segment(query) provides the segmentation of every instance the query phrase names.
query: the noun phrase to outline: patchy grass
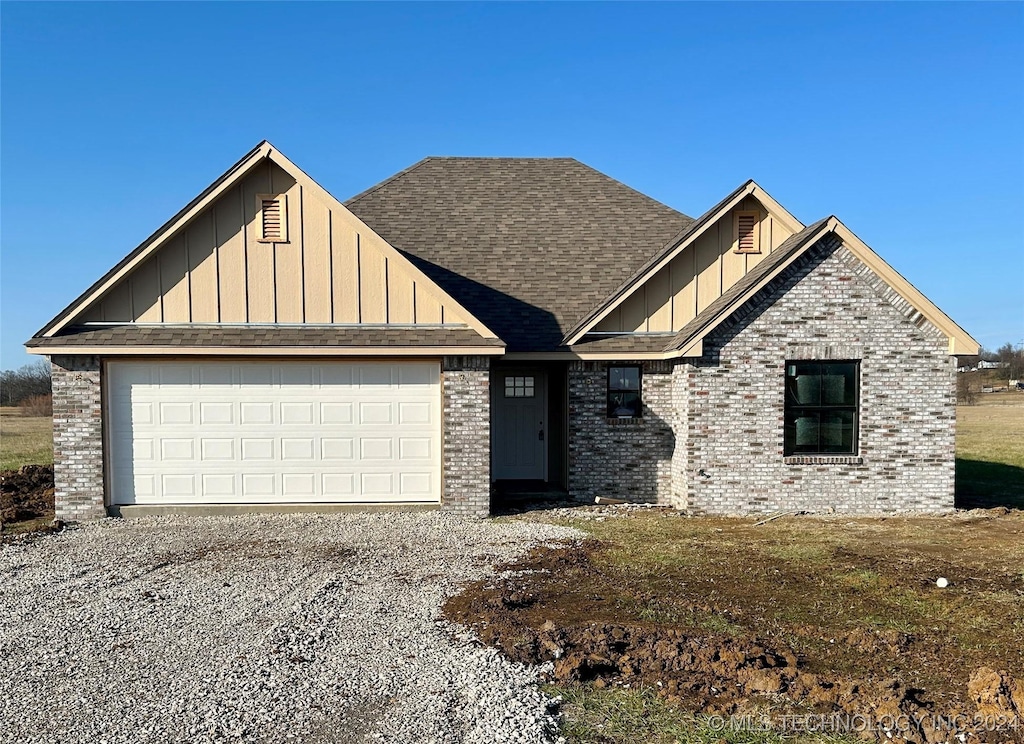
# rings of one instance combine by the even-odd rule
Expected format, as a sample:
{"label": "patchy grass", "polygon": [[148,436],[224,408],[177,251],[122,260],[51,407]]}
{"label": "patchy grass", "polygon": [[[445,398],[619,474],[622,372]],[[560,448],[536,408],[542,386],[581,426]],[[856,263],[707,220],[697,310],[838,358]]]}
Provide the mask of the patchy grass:
{"label": "patchy grass", "polygon": [[635,742],[658,744],[854,744],[855,738],[824,734],[788,735],[765,727],[756,716],[733,719],[695,715],[664,701],[653,688],[643,687],[636,689],[609,688],[599,689],[586,685],[557,686],[548,684],[544,690],[549,694],[561,697],[564,720],[563,735],[573,744],[631,744]]}
{"label": "patchy grass", "polygon": [[562,698],[562,709],[566,722],[562,732],[570,742],[581,744],[615,744],[619,742],[647,742],[654,744],[779,744],[785,743],[798,744],[852,743],[855,739],[838,736],[822,735],[793,736],[773,731],[761,724],[756,716],[733,719],[693,715],[663,701],[653,688],[627,689],[618,688],[598,689],[584,685],[560,686],[548,685],[544,691]]}
{"label": "patchy grass", "polygon": [[[870,518],[818,517],[782,518],[757,527],[753,518],[683,518],[670,511],[652,510],[598,520],[590,518],[560,520],[588,532],[592,539],[574,547],[536,550],[505,579],[473,586],[445,608],[450,618],[476,626],[482,637],[524,662],[544,658],[543,638],[586,639],[593,629],[629,628],[631,644],[625,652],[636,659],[647,637],[655,645],[673,633],[746,648],[767,648],[796,655],[798,672],[865,689],[895,678],[938,711],[973,711],[967,692],[968,678],[981,666],[1018,672],[1024,668],[1024,513],[980,510],[950,516]],[[565,734],[570,742],[777,742],[782,735],[758,730],[711,731],[698,713],[718,707],[717,699],[681,689],[698,675],[649,667],[629,678],[599,673],[591,684],[556,675],[555,690],[565,698]],[[723,676],[712,683],[720,690],[735,688],[736,680]],[[741,707],[766,703],[756,696],[739,701]],[[801,707],[808,702],[796,696],[786,703]],[[948,588],[936,587],[938,577],[949,579]],[[619,685],[640,679],[631,692]],[[536,512],[520,519],[551,519]],[[679,694],[667,691],[678,678]]]}
{"label": "patchy grass", "polygon": [[0,470],[16,469],[28,464],[51,465],[53,461],[52,434],[52,419],[48,417],[22,417],[20,409],[11,407],[0,407]]}

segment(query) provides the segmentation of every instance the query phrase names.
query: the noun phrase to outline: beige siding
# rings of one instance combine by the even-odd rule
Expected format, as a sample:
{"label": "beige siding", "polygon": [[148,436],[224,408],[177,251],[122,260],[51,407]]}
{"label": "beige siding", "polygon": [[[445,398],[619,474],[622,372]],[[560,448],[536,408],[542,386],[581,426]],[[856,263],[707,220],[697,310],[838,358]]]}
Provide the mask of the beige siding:
{"label": "beige siding", "polygon": [[160,322],[162,318],[162,297],[159,289],[160,285],[157,260],[151,259],[141,265],[131,278],[130,285],[134,303],[134,317],[141,322]]}
{"label": "beige siding", "polygon": [[248,310],[246,242],[243,189],[239,187],[229,191],[214,207],[216,219],[216,230],[219,277],[218,294],[222,319],[245,319],[237,322],[248,322]]}
{"label": "beige siding", "polygon": [[185,239],[187,244],[191,287],[189,294],[191,305],[191,321],[205,323],[218,322],[218,287],[216,245],[214,234],[214,215],[212,211],[208,211],[198,217],[193,226],[186,234]]}
{"label": "beige siding", "polygon": [[307,198],[303,194],[302,211],[304,273],[305,321],[311,323],[332,323],[332,293],[331,280],[332,274],[330,232],[330,212],[326,205],[314,198]]}
{"label": "beige siding", "polygon": [[[753,196],[748,196],[734,209],[706,229],[704,233],[643,285],[637,289],[595,327],[597,332],[677,331],[715,300],[793,234]],[[737,253],[737,237],[734,214],[738,211],[756,211],[759,217],[758,232],[760,253]]]}
{"label": "beige siding", "polygon": [[[439,294],[429,283],[416,279],[405,261],[394,255],[382,240],[364,227],[351,213],[335,211],[281,169],[267,161],[259,164],[238,186],[226,192],[176,236],[84,313],[83,321],[190,323],[355,323],[432,324],[464,321],[452,307],[444,307]],[[287,197],[288,243],[261,243],[257,194],[283,194]]]}

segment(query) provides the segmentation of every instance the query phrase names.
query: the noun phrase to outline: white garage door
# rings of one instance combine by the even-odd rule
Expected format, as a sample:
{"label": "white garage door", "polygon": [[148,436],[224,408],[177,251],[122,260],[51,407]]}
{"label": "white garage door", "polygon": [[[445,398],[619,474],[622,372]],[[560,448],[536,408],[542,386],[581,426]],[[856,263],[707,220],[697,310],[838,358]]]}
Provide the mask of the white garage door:
{"label": "white garage door", "polygon": [[379,502],[436,502],[440,501],[441,459],[440,369],[436,362],[382,363],[242,363],[112,362],[107,367],[108,430],[112,504]]}

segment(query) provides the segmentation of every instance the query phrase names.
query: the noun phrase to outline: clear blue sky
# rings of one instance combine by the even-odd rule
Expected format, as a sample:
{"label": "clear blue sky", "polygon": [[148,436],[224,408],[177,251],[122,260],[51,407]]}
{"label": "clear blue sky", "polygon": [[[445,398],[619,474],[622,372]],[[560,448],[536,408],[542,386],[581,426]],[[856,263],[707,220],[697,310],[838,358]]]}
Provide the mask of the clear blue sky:
{"label": "clear blue sky", "polygon": [[20,344],[255,144],[265,137],[342,200],[427,155],[572,156],[692,216],[699,214],[751,176],[806,223],[832,212],[986,346],[1024,339],[1024,3],[787,4],[382,4],[168,3],[69,4],[3,2],[0,56],[2,337],[0,368],[28,362]]}

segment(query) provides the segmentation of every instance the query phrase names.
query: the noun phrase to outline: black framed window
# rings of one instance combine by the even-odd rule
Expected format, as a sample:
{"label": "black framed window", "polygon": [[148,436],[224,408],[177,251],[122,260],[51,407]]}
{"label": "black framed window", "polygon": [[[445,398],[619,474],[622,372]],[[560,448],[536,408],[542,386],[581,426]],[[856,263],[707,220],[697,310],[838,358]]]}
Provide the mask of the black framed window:
{"label": "black framed window", "polygon": [[786,365],[784,417],[784,455],[857,455],[859,415],[859,361],[788,361]]}
{"label": "black framed window", "polygon": [[642,414],[641,385],[641,368],[637,366],[613,366],[608,368],[607,391],[607,417],[612,418],[640,418]]}

